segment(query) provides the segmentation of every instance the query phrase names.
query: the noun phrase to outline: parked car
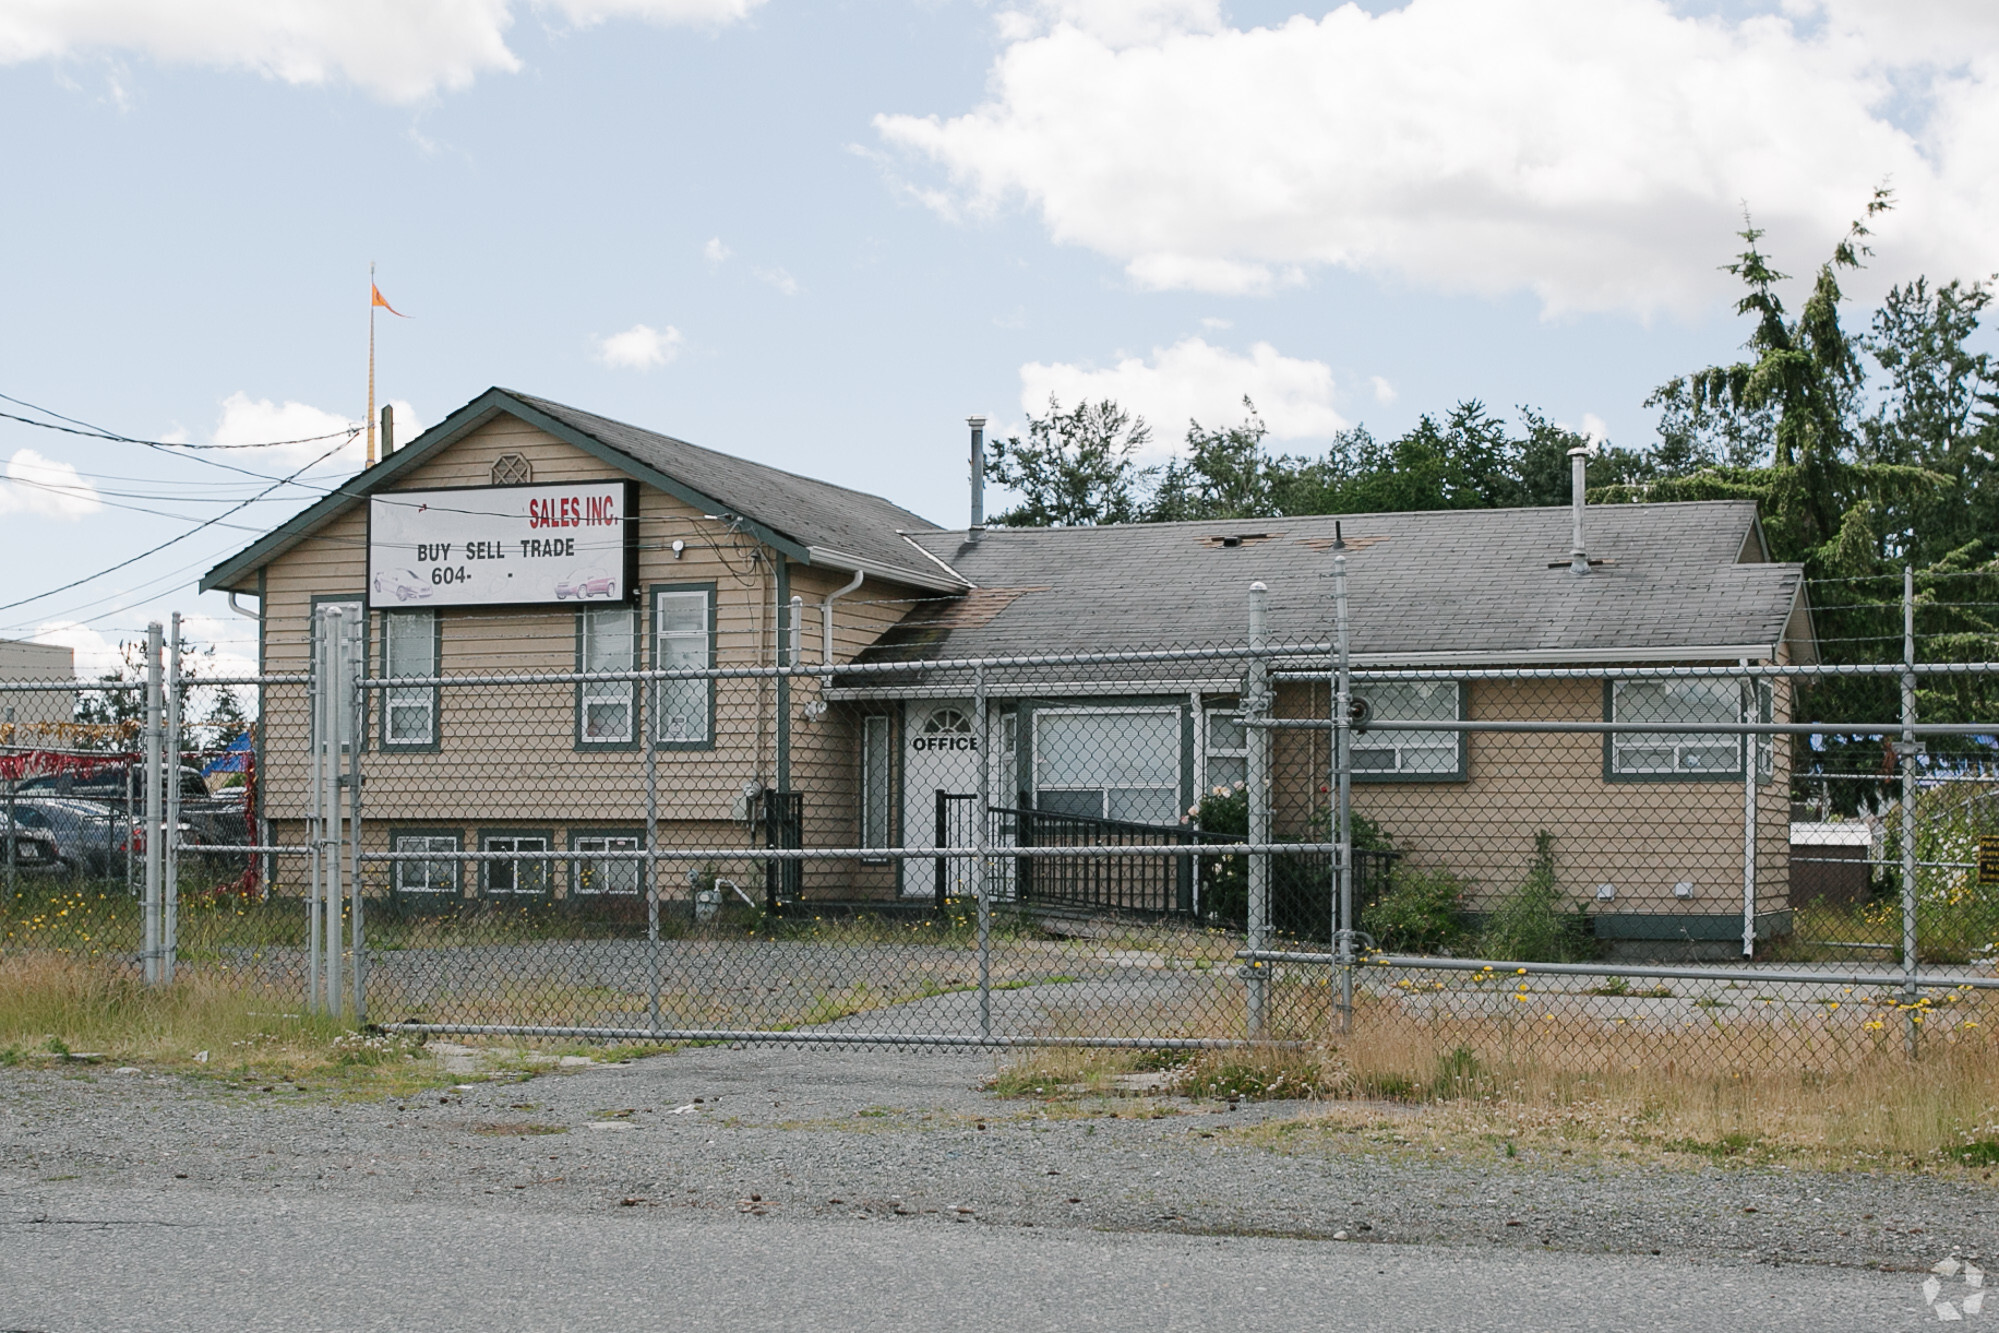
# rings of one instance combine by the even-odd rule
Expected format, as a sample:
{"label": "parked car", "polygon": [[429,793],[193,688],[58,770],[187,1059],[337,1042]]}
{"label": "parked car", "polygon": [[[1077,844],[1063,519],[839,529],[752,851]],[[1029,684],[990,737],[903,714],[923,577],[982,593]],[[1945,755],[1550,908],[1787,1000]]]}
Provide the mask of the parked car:
{"label": "parked car", "polygon": [[[123,816],[100,804],[80,799],[18,794],[12,799],[13,820],[22,830],[46,833],[55,845],[57,857],[66,868],[101,877],[124,875],[128,856],[138,842],[136,827]],[[0,818],[4,818],[4,807],[0,807]]]}
{"label": "parked car", "polygon": [[59,869],[62,863],[54,837],[44,830],[25,827],[11,827],[6,824],[4,814],[0,814],[0,868],[4,868],[8,842],[12,842],[13,864],[16,871],[42,871]]}
{"label": "parked car", "polygon": [[[64,773],[42,775],[25,779],[16,788],[18,793],[78,798],[121,809],[130,798],[135,814],[143,812],[144,798],[140,764],[121,763],[87,776]],[[183,764],[180,769],[181,798],[184,803],[209,800],[211,793],[198,765]]]}

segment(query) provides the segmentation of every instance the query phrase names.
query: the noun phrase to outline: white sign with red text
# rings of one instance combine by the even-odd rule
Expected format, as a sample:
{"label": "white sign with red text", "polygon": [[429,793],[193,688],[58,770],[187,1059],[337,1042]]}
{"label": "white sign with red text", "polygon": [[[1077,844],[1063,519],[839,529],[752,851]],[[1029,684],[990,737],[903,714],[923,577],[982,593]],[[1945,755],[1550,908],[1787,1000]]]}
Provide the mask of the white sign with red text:
{"label": "white sign with red text", "polygon": [[415,609],[446,606],[573,602],[584,605],[621,602],[629,598],[628,573],[634,487],[623,480],[379,493],[369,499],[369,604],[374,608]]}

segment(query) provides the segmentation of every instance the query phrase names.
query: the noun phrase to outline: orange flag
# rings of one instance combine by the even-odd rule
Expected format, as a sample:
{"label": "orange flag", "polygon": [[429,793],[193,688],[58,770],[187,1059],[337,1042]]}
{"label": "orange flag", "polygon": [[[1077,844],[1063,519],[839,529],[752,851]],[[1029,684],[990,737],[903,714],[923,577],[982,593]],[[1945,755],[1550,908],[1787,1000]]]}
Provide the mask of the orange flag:
{"label": "orange flag", "polygon": [[409,318],[394,309],[381,294],[378,287],[371,283],[371,307],[378,307],[389,310],[390,313],[402,318]]}

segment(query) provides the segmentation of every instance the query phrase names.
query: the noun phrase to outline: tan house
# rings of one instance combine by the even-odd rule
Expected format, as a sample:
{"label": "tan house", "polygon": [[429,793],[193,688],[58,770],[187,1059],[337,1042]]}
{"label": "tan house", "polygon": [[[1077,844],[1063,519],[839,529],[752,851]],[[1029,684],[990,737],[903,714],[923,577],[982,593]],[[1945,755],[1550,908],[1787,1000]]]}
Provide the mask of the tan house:
{"label": "tan house", "polygon": [[[937,845],[940,816],[975,790],[983,762],[995,805],[1081,826],[1175,830],[1200,792],[1244,775],[1240,659],[993,669],[985,683],[997,724],[989,755],[972,729],[968,678],[925,667],[940,660],[1240,644],[1250,583],[1269,585],[1271,642],[1322,643],[1330,636],[1329,549],[1341,537],[1351,570],[1355,665],[1407,677],[1362,679],[1372,721],[1356,746],[1357,806],[1410,862],[1460,874],[1477,900],[1516,883],[1539,832],[1553,837],[1562,883],[1594,911],[1600,934],[1687,939],[1739,938],[1746,900],[1762,934],[1786,929],[1788,741],[1711,737],[1396,730],[1395,720],[1734,721],[1787,716],[1788,690],[1729,678],[1616,681],[1617,666],[1809,662],[1814,652],[1800,569],[1770,562],[1752,504],[1728,502],[1592,508],[1588,574],[1569,570],[1569,509],[1365,515],[1067,529],[946,531],[879,498],[745,461],[527,395],[494,389],[205,576],[201,587],[258,595],[264,672],[305,671],[314,606],[341,600],[367,608],[370,674],[386,679],[716,667],[716,680],[420,686],[374,692],[363,738],[370,842],[404,852],[577,853],[571,861],[396,862],[383,886],[408,899],[637,897],[638,870],[587,855],[643,845],[742,849],[746,866],[764,844],[887,850]],[[861,855],[783,871],[772,891],[808,900],[922,897],[957,888],[954,864]],[[305,807],[305,713],[269,687],[260,732],[264,810],[279,841],[295,841]],[[1305,837],[1324,798],[1327,734],[1305,729],[1277,733],[1273,773],[1280,830]],[[1280,662],[1279,714],[1325,716],[1324,660]],[[787,679],[770,668],[827,668]]]}

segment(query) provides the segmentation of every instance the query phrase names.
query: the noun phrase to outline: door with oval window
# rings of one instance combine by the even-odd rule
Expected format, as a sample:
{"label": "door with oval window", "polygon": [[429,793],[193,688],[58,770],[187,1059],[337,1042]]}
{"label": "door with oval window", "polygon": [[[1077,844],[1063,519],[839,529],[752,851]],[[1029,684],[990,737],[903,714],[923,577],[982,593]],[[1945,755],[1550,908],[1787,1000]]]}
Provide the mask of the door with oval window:
{"label": "door with oval window", "polygon": [[[939,831],[939,792],[957,796],[976,793],[981,752],[969,701],[942,700],[909,702],[903,732],[905,750],[903,768],[904,806],[902,825],[905,846],[934,845]],[[904,862],[903,894],[930,898],[936,891],[937,863],[927,857]],[[946,842],[962,845],[971,840],[972,801],[946,802]],[[969,865],[959,858],[945,863],[946,891],[951,896],[969,892]]]}

